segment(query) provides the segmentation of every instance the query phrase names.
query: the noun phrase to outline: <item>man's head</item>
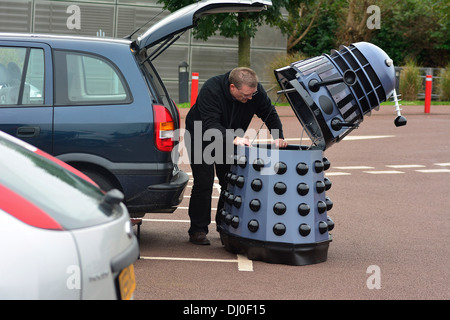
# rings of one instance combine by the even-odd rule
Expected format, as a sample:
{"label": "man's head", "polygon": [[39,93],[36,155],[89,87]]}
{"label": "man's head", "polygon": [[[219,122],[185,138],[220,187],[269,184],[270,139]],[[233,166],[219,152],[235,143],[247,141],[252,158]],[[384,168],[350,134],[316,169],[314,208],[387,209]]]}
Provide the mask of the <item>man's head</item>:
{"label": "man's head", "polygon": [[239,67],[234,69],[230,73],[229,77],[230,87],[230,94],[237,100],[243,103],[245,103],[249,100],[257,93],[258,77],[252,69],[244,67]]}

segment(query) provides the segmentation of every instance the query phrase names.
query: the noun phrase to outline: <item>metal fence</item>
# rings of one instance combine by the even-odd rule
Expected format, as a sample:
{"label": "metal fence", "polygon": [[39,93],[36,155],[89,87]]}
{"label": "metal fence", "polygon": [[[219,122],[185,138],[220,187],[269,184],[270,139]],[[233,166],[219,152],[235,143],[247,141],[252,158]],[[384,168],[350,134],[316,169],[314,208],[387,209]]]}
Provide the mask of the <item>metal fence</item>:
{"label": "metal fence", "polygon": [[[441,100],[442,93],[442,89],[440,84],[440,80],[445,70],[444,68],[419,68],[420,72],[420,77],[422,80],[422,85],[419,91],[417,96],[417,100],[425,100],[425,79],[427,75],[432,75],[433,78],[431,100]],[[400,81],[400,73],[403,67],[395,67],[396,75],[396,91],[401,94],[399,89]]]}

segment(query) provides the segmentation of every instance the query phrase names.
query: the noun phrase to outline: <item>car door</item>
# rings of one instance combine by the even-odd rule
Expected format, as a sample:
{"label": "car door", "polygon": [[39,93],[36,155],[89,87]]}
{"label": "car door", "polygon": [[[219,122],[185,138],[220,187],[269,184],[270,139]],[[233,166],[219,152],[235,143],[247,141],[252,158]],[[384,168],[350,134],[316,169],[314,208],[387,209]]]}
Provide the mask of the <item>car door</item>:
{"label": "car door", "polygon": [[0,41],[0,130],[17,137],[47,152],[52,153],[53,121],[52,74],[51,51],[48,45],[37,42]]}

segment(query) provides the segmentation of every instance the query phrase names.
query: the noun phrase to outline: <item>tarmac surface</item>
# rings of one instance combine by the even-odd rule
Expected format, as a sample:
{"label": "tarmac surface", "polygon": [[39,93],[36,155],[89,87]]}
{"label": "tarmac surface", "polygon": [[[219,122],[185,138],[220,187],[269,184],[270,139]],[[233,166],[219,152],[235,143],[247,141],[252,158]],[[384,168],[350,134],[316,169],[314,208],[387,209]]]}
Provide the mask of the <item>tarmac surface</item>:
{"label": "tarmac surface", "polygon": [[[393,106],[383,106],[369,117],[365,116],[359,128],[354,130],[342,141],[330,147],[324,153],[331,163],[331,168],[324,173],[332,181],[332,188],[325,193],[333,200],[334,206],[328,213],[335,223],[326,262],[305,266],[293,266],[248,260],[245,256],[229,253],[224,249],[214,223],[210,225],[211,246],[197,246],[188,242],[189,219],[187,211],[192,182],[188,184],[183,201],[173,214],[154,213],[145,215],[140,230],[140,258],[135,264],[137,287],[134,296],[136,300],[288,300],[319,299],[342,300],[429,299],[448,300],[450,296],[450,216],[450,106],[431,106],[431,114],[424,114],[424,106],[404,106],[402,112],[409,122],[406,126],[396,128],[393,122],[396,116]],[[299,144],[303,129],[290,107],[277,107],[288,143]],[[214,187],[212,217],[213,222],[219,189]],[[256,130],[261,126],[261,119],[255,118],[250,127]],[[190,174],[190,165],[181,164],[179,168]],[[310,144],[304,133],[301,145]],[[183,126],[187,109],[181,109]]]}

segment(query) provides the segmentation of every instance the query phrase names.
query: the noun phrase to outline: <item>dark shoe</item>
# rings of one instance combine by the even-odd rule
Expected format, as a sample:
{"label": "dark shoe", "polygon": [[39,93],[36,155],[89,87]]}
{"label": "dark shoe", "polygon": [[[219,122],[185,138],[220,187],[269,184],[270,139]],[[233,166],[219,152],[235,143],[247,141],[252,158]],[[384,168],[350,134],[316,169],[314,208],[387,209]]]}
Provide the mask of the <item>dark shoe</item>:
{"label": "dark shoe", "polygon": [[191,235],[189,241],[194,244],[201,245],[210,245],[210,241],[209,240],[206,236],[206,233],[204,232],[196,232]]}

